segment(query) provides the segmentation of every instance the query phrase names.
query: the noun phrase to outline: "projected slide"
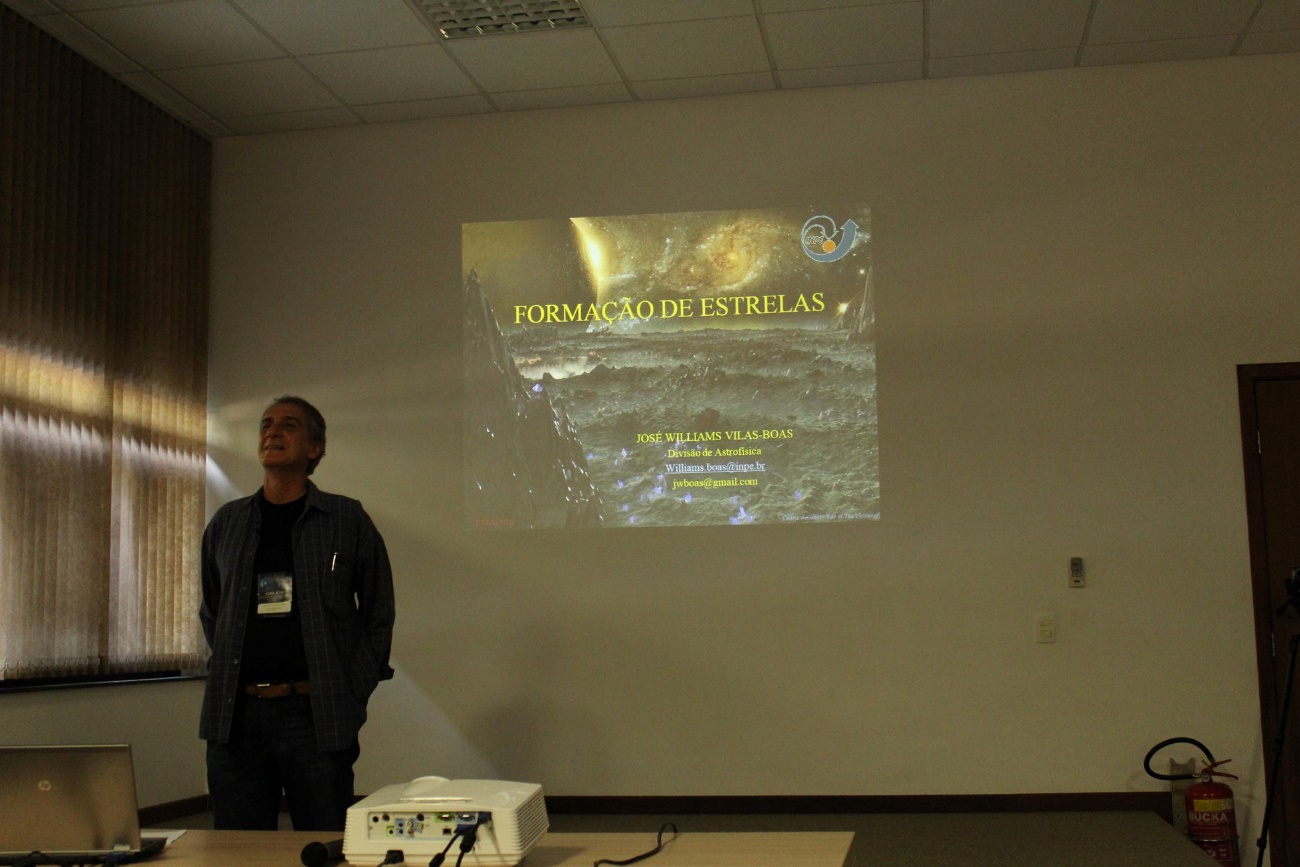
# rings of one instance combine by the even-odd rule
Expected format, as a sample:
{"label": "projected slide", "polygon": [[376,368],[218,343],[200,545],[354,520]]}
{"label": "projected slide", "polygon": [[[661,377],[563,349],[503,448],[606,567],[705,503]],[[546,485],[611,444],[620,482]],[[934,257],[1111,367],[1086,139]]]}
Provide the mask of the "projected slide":
{"label": "projected slide", "polygon": [[465,305],[465,488],[468,525],[484,528],[711,526],[876,519],[880,518],[870,210],[864,206],[637,215],[464,224],[461,267]]}

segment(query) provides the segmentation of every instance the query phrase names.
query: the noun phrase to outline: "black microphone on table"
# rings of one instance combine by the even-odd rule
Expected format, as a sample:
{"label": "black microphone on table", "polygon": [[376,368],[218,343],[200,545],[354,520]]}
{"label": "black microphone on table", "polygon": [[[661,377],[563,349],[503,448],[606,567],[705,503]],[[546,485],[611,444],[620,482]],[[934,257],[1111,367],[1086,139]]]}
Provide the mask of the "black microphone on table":
{"label": "black microphone on table", "polygon": [[304,847],[301,853],[301,863],[307,867],[322,867],[331,862],[341,860],[343,856],[343,839],[324,842],[311,842]]}

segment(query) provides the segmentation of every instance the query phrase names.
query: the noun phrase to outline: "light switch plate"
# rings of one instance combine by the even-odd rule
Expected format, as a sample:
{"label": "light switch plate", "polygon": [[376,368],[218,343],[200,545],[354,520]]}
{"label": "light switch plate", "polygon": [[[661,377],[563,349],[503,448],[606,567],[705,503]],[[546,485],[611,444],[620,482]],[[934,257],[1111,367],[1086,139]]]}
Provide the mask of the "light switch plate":
{"label": "light switch plate", "polygon": [[1037,643],[1055,643],[1057,634],[1057,627],[1055,615],[1049,612],[1043,612],[1036,615],[1035,624],[1035,639]]}

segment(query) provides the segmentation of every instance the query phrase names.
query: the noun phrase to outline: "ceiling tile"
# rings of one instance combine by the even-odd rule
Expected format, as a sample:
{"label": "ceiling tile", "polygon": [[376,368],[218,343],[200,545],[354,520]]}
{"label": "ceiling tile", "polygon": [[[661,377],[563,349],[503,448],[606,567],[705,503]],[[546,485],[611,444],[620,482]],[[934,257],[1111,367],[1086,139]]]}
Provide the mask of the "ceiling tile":
{"label": "ceiling tile", "polygon": [[896,3],[900,0],[758,0],[761,10],[766,13],[797,11],[807,11],[830,8],[869,5],[880,5]]}
{"label": "ceiling tile", "polygon": [[403,0],[233,0],[239,8],[292,54],[312,54],[433,43],[436,38],[428,25]]}
{"label": "ceiling tile", "polygon": [[633,81],[645,81],[767,71],[769,66],[760,31],[754,17],[747,17],[609,28],[603,32],[605,41],[625,74]]}
{"label": "ceiling tile", "polygon": [[34,19],[39,26],[71,49],[106,71],[115,74],[140,70],[140,65],[124,55],[119,51],[69,15],[44,15]]}
{"label": "ceiling tile", "polygon": [[1253,34],[1246,36],[1239,50],[1240,54],[1246,55],[1300,51],[1300,30],[1291,30]]}
{"label": "ceiling tile", "polygon": [[770,72],[763,72],[668,80],[635,82],[633,88],[638,97],[649,100],[721,95],[775,90],[775,84]]}
{"label": "ceiling tile", "polygon": [[1245,26],[1257,4],[1256,0],[1113,0],[1098,0],[1088,39],[1088,45],[1134,42],[1150,40],[1170,40],[1236,34]]}
{"label": "ceiling tile", "polygon": [[1263,7],[1252,23],[1251,32],[1293,30],[1300,30],[1300,0],[1265,0]]}
{"label": "ceiling tile", "polygon": [[292,60],[281,59],[226,65],[159,71],[157,76],[188,99],[200,106],[216,119],[338,107],[339,103],[327,90]]}
{"label": "ceiling tile", "polygon": [[1023,72],[1074,67],[1077,49],[1070,47],[1031,51],[946,58],[931,58],[928,67],[930,76],[935,78]]}
{"label": "ceiling tile", "polygon": [[924,70],[922,61],[918,60],[892,63],[793,70],[783,70],[778,73],[782,87],[799,88],[868,84],[922,79]]}
{"label": "ceiling tile", "polygon": [[922,28],[922,4],[918,2],[903,3],[775,14],[766,16],[766,32],[779,70],[833,66],[854,66],[921,59],[923,49]]}
{"label": "ceiling tile", "polygon": [[482,95],[467,96],[358,106],[353,107],[354,112],[368,123],[374,123],[487,113],[493,111],[492,107]]}
{"label": "ceiling tile", "polygon": [[72,12],[93,9],[175,2],[172,0],[58,0],[58,5],[67,11]]}
{"label": "ceiling tile", "polygon": [[333,108],[278,114],[226,118],[221,122],[236,134],[240,135],[327,128],[360,124],[360,120],[345,108]]}
{"label": "ceiling tile", "polygon": [[9,6],[22,15],[29,17],[40,15],[57,13],[61,11],[48,0],[3,0],[4,4]]}
{"label": "ceiling tile", "polygon": [[983,0],[930,0],[928,18],[930,58],[987,55],[1078,46],[1083,36],[1092,0],[1059,0],[1049,3],[1038,0],[1002,0],[994,4]]}
{"label": "ceiling tile", "polygon": [[76,19],[100,34],[108,42],[147,69],[162,69],[266,59],[285,54],[224,0],[186,0],[179,2],[79,12]]}
{"label": "ceiling tile", "polygon": [[590,22],[601,27],[622,26],[740,16],[753,16],[753,0],[583,0],[582,6]]}
{"label": "ceiling tile", "polygon": [[458,39],[444,43],[448,51],[455,56],[479,85],[490,92],[571,87],[620,82],[620,76],[593,30],[583,29]]}
{"label": "ceiling tile", "polygon": [[198,107],[161,81],[152,73],[144,71],[121,74],[117,76],[128,85],[174,116],[186,121],[195,121],[208,118],[207,114]]}
{"label": "ceiling tile", "polygon": [[1087,66],[1163,61],[1202,59],[1213,57],[1227,56],[1235,42],[1235,36],[1205,37],[1204,38],[1089,46],[1084,47],[1080,54],[1080,65]]}
{"label": "ceiling tile", "polygon": [[385,103],[477,94],[477,88],[467,78],[439,45],[421,45],[334,54],[304,56],[298,61],[346,104]]}
{"label": "ceiling tile", "polygon": [[235,133],[219,122],[214,120],[192,120],[186,122],[192,127],[208,137],[210,139],[214,139],[232,136]]}
{"label": "ceiling tile", "polygon": [[491,99],[503,110],[508,111],[566,107],[630,101],[631,97],[624,85],[620,83],[564,88],[545,89],[494,94]]}

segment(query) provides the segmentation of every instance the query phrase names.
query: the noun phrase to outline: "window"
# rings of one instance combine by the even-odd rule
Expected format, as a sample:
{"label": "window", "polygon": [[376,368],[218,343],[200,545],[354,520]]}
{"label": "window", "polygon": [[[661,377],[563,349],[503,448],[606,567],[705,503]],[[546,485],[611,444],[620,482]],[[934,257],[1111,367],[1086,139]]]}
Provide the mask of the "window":
{"label": "window", "polygon": [[203,524],[206,436],[207,232],[210,144],[6,8],[0,7],[0,247],[0,686],[190,671],[200,668],[205,651],[198,621],[199,547]]}

